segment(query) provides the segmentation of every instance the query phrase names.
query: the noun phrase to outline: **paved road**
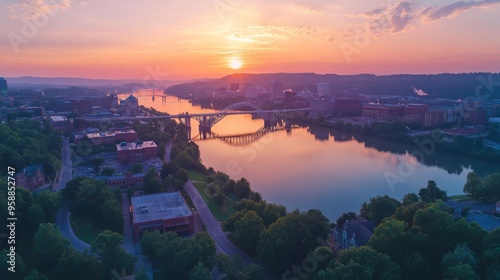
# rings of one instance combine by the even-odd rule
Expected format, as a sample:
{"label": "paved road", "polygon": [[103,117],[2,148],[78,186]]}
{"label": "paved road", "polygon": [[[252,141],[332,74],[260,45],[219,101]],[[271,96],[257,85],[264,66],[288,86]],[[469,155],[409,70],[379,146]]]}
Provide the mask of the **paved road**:
{"label": "paved road", "polygon": [[61,231],[63,236],[69,240],[73,248],[77,250],[82,251],[90,248],[90,245],[77,238],[72,230],[70,223],[69,214],[69,203],[66,202],[56,215],[56,223],[59,227]]}
{"label": "paved road", "polygon": [[[233,244],[223,232],[220,224],[211,212],[201,196],[194,186],[190,179],[184,186],[184,187],[194,204],[207,231],[215,241],[218,252],[231,256],[240,256],[245,265],[256,264],[262,267],[262,265],[253,259]],[[264,279],[277,279],[275,275],[268,270],[264,268]],[[216,272],[212,274],[214,279],[220,279],[220,274]]]}
{"label": "paved road", "polygon": [[220,224],[211,212],[201,196],[196,189],[191,181],[189,180],[184,187],[194,204],[200,216],[203,223],[206,227],[207,232],[211,235],[215,242],[217,247],[218,251],[227,255],[232,256],[239,255],[247,265],[251,263],[255,263],[251,257],[250,257],[234,245],[227,237],[223,232]]}
{"label": "paved road", "polygon": [[[67,201],[59,210],[56,216],[56,223],[60,228],[63,236],[68,239],[74,248],[81,251],[86,249],[90,247],[90,245],[77,238],[72,230],[69,217],[69,209],[70,205]],[[66,183],[72,179],[72,170],[71,151],[69,143],[69,139],[65,138],[63,142],[62,153],[62,165],[61,169],[59,182],[54,189],[54,191],[60,191],[64,189],[66,185]]]}

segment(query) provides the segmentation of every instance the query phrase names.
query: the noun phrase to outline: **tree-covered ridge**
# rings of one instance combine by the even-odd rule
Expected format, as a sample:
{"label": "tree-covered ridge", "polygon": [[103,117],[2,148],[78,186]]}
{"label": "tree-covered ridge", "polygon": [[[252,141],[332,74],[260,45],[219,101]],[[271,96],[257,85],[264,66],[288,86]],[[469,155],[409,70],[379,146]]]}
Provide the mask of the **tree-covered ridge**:
{"label": "tree-covered ridge", "polygon": [[51,125],[46,121],[42,122],[34,120],[24,120],[22,121],[11,121],[5,124],[0,122],[0,159],[0,170],[7,170],[8,166],[14,167],[19,173],[26,165],[37,164],[42,164],[44,168],[45,174],[54,174],[56,169],[60,168],[61,162],[61,155],[62,139],[59,135],[55,133]]}

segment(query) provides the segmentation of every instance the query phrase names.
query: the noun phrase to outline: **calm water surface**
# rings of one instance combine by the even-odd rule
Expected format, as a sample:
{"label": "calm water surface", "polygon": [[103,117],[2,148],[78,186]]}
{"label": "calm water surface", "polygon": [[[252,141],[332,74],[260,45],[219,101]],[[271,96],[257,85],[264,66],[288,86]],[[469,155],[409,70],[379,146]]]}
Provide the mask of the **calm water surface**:
{"label": "calm water surface", "polygon": [[[436,152],[420,161],[410,154],[416,147],[369,137],[315,127],[299,127],[288,131],[284,130],[268,133],[260,138],[234,145],[234,141],[217,139],[196,141],[201,151],[202,160],[205,166],[226,172],[235,179],[245,176],[250,182],[253,190],[260,192],[266,201],[285,205],[289,211],[298,209],[302,211],[313,208],[321,210],[331,221],[335,221],[341,213],[349,211],[358,212],[361,204],[374,196],[386,194],[400,200],[406,193],[415,192],[426,185],[428,180],[433,180],[450,195],[461,194],[468,172],[474,171],[484,175],[500,170],[500,165],[493,164],[453,155]],[[188,101],[169,96],[164,100],[157,95],[154,102],[150,93],[138,93],[139,104],[172,114],[185,112],[194,113],[214,111],[194,106]],[[263,127],[263,120],[252,119],[251,115],[227,116],[212,128],[212,132],[223,135],[251,134]],[[192,137],[198,134],[197,122],[192,120]]]}

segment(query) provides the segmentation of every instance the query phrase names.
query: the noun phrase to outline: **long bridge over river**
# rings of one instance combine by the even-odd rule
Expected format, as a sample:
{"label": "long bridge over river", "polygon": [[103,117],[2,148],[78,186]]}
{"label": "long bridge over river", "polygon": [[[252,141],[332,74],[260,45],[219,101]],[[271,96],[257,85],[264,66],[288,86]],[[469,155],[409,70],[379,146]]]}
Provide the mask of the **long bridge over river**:
{"label": "long bridge over river", "polygon": [[[90,122],[100,122],[123,121],[132,121],[137,120],[142,121],[168,119],[178,119],[188,127],[191,127],[191,119],[195,119],[199,124],[199,129],[200,133],[211,133],[211,128],[225,117],[229,115],[233,115],[252,114],[264,119],[264,127],[268,128],[276,126],[277,121],[280,119],[280,115],[287,113],[300,112],[307,112],[311,108],[282,109],[272,110],[264,110],[250,102],[241,102],[230,105],[219,112],[207,113],[201,113],[189,114],[188,112],[174,115],[149,116],[127,117],[119,116],[121,117],[85,117],[80,119]],[[237,109],[249,108],[249,111],[242,111]]]}

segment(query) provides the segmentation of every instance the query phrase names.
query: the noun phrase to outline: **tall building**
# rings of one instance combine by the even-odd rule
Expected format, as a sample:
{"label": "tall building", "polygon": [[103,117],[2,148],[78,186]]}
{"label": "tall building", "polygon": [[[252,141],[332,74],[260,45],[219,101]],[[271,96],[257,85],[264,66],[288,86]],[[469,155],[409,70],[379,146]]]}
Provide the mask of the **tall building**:
{"label": "tall building", "polygon": [[272,83],[272,87],[271,94],[272,99],[284,98],[283,86],[281,82],[279,81],[275,81]]}
{"label": "tall building", "polygon": [[3,78],[0,78],[0,96],[4,96],[7,95],[7,91],[8,89],[7,85],[7,81]]}
{"label": "tall building", "polygon": [[321,82],[317,84],[317,92],[319,96],[329,95],[330,93],[330,87],[329,83],[323,82]]}
{"label": "tall building", "polygon": [[122,115],[134,117],[138,115],[138,101],[136,97],[131,94],[131,95],[124,100],[120,100],[120,103],[118,107],[118,110]]}

